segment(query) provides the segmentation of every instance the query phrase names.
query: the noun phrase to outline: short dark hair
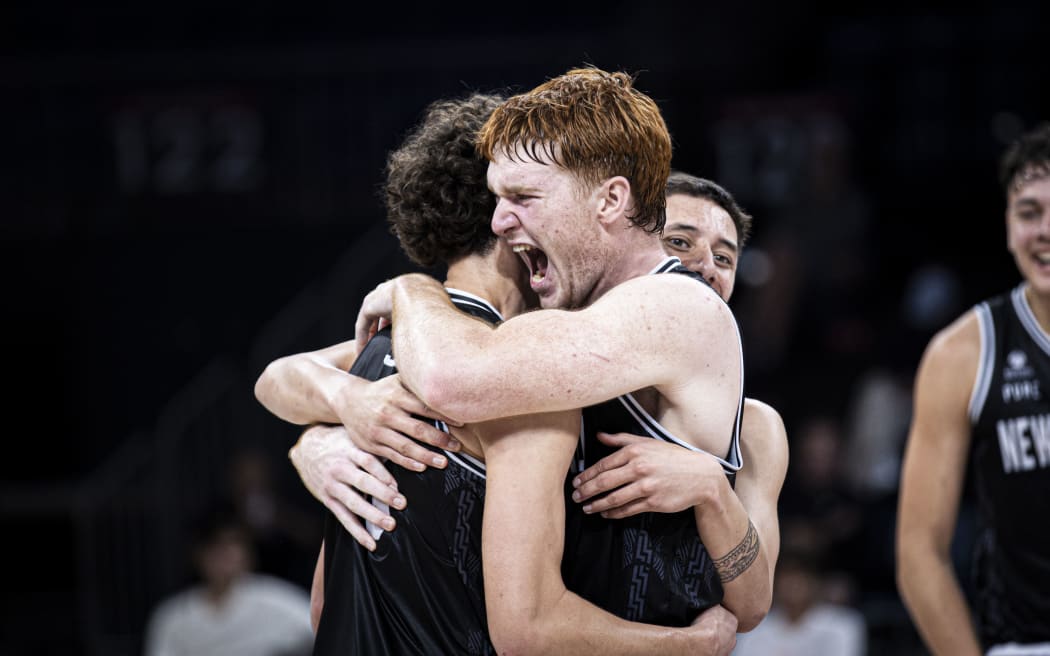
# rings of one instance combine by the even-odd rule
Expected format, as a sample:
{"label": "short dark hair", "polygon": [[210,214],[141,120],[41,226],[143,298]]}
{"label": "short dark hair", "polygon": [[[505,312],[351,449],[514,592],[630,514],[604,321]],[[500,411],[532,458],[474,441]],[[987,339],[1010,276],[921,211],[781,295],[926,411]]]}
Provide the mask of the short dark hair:
{"label": "short dark hair", "polygon": [[1030,175],[1034,174],[1039,176],[1050,175],[1050,123],[1044,122],[1019,137],[1007,148],[1000,162],[1000,180],[1005,194],[1007,194]]}
{"label": "short dark hair", "polygon": [[668,197],[678,194],[707,199],[716,204],[728,213],[736,228],[738,235],[738,248],[742,249],[751,232],[753,219],[751,215],[744,211],[729,192],[724,188],[713,181],[688,174],[681,171],[673,170],[668,177],[665,194]]}
{"label": "short dark hair", "polygon": [[409,133],[401,146],[389,154],[386,165],[385,202],[390,230],[399,239],[402,249],[413,262],[424,267],[450,263],[465,256],[490,252],[497,240],[490,226],[496,202],[486,183],[488,162],[477,153],[475,146],[477,132],[504,98],[498,95],[475,93],[465,98],[440,100],[430,104],[421,123]]}

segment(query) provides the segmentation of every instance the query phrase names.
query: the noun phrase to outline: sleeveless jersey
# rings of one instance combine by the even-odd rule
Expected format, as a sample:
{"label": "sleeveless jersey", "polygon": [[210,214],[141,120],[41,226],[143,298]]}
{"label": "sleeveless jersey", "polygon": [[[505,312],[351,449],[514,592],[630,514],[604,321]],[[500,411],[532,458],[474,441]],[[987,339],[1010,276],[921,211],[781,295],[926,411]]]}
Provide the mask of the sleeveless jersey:
{"label": "sleeveless jersey", "polygon": [[[611,520],[583,513],[581,504],[571,500],[573,476],[612,453],[612,449],[598,441],[596,432],[626,432],[662,440],[693,451],[701,451],[670,433],[645,411],[632,395],[628,394],[584,409],[580,440],[573,468],[566,482],[566,555],[562,569],[567,588],[600,607],[625,619],[668,626],[688,626],[702,611],[722,601],[723,589],[710,557],[698,536],[694,513],[691,509],[676,513],[644,513],[624,519]],[[732,484],[742,464],[739,442],[739,427],[742,408],[743,381],[728,454],[719,460]],[[687,275],[707,284],[702,277],[685,268],[677,258],[668,258],[653,273],[671,272]]]}
{"label": "sleeveless jersey", "polygon": [[1050,654],[1050,336],[1041,329],[1025,298],[1025,284],[974,307],[980,325],[981,355],[969,412],[973,427],[970,457],[980,528],[974,554],[975,607],[977,630],[985,647],[1008,643],[1044,643]]}
{"label": "sleeveless jersey", "polygon": [[[447,468],[412,472],[388,462],[387,466],[409,503],[404,511],[390,510],[383,503],[373,502],[396,519],[397,529],[387,534],[369,525],[377,544],[374,553],[362,548],[330,512],[326,516],[325,532],[325,601],[314,647],[314,655],[381,654],[418,655],[453,654],[495,654],[487,632],[481,563],[481,536],[485,483],[485,465],[466,454],[448,452],[424,445],[448,457]],[[388,328],[372,338],[349,372],[373,381],[397,372],[391,354],[390,332]],[[459,309],[494,324],[503,319],[491,305],[476,296],[449,289],[450,297]]]}

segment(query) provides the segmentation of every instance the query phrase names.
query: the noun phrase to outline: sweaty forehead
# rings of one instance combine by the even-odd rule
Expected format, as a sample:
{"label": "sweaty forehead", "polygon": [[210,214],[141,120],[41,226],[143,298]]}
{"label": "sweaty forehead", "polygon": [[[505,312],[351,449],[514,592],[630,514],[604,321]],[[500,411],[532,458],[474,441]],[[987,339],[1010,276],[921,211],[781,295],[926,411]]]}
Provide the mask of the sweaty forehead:
{"label": "sweaty forehead", "polygon": [[706,198],[693,196],[685,194],[673,194],[668,197],[666,206],[667,220],[666,231],[678,226],[717,233],[717,238],[726,240],[735,244],[737,240],[737,230],[728,212],[716,203]]}
{"label": "sweaty forehead", "polygon": [[509,156],[505,154],[497,154],[489,164],[487,172],[487,183],[490,189],[495,192],[508,192],[520,193],[524,191],[535,191],[549,185],[558,175],[562,169],[555,164],[543,163],[516,156]]}

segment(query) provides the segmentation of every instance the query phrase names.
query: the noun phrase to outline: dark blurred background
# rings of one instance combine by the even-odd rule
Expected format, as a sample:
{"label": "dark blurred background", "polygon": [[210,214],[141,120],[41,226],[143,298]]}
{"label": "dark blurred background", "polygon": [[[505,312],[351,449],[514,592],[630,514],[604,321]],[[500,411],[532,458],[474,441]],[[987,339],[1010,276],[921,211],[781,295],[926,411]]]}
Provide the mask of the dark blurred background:
{"label": "dark blurred background", "polygon": [[[385,229],[378,193],[385,155],[435,98],[496,89],[520,92],[581,63],[638,73],[637,85],[659,101],[675,142],[674,167],[717,179],[757,217],[733,302],[744,334],[749,394],[777,406],[787,423],[793,456],[784,498],[784,540],[821,553],[836,601],[857,608],[866,618],[871,653],[922,653],[892,584],[892,534],[899,459],[909,416],[911,376],[927,338],[961,311],[1019,279],[1006,249],[996,162],[1007,141],[1049,115],[1045,47],[1050,17],[1046,3],[982,2],[966,6],[738,2],[678,4],[665,1],[446,5],[402,3],[116,3],[99,7],[43,0],[0,10],[0,233],[6,298],[8,447],[0,463],[0,516],[6,549],[0,627],[0,654],[138,654],[149,608],[192,579],[186,555],[188,522],[219,501],[237,503],[257,528],[261,569],[308,585],[322,517],[300,486],[285,456],[298,431],[265,413],[252,396],[252,383],[270,359],[347,339],[359,299],[376,283],[410,267]],[[958,559],[965,564],[965,507]]]}

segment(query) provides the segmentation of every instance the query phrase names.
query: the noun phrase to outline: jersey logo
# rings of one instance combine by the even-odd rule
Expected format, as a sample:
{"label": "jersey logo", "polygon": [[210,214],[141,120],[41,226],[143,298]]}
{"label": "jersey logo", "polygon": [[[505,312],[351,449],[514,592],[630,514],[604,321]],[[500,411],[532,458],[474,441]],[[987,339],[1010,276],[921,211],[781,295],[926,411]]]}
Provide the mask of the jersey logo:
{"label": "jersey logo", "polygon": [[396,364],[394,358],[389,354],[385,354],[383,364],[388,367],[396,368]]}
{"label": "jersey logo", "polygon": [[1028,358],[1024,351],[1016,349],[1006,355],[1006,367],[1003,371],[1003,376],[1005,380],[1012,381],[1024,378],[1029,378],[1033,376],[1033,370],[1028,364]]}

